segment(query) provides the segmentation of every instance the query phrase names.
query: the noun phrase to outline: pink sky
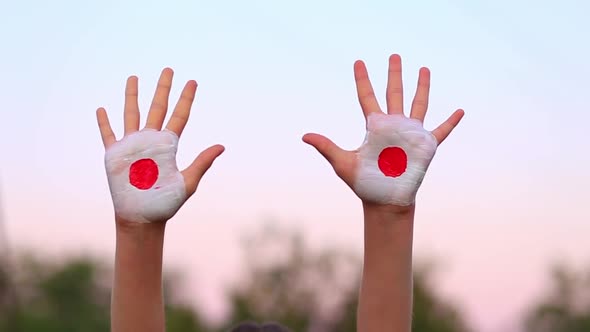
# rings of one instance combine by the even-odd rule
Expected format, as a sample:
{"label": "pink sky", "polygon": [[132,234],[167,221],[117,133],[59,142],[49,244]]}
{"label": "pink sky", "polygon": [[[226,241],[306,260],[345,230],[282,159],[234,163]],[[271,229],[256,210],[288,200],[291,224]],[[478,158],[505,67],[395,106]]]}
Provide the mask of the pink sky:
{"label": "pink sky", "polygon": [[[506,331],[505,326],[514,323],[520,311],[545,289],[550,263],[562,259],[578,267],[583,266],[587,259],[588,245],[586,239],[590,226],[574,220],[588,217],[569,212],[560,215],[565,206],[546,207],[519,213],[517,202],[511,204],[501,199],[470,207],[454,207],[437,201],[442,194],[433,189],[432,181],[426,181],[423,188],[416,223],[416,257],[437,258],[443,265],[438,273],[439,291],[457,301],[466,311],[471,322],[480,331]],[[250,207],[235,204],[233,209],[221,209],[224,194],[216,188],[214,177],[221,177],[214,171],[200,189],[201,198],[194,197],[168,226],[165,254],[166,266],[185,272],[188,282],[187,297],[205,309],[214,318],[225,313],[222,290],[233,281],[232,277],[240,268],[239,238],[246,232],[260,227],[261,221],[273,217],[285,224],[303,229],[313,246],[345,245],[360,252],[362,244],[362,225],[360,207],[355,197],[336,181],[328,181],[325,190],[319,189],[318,196],[330,195],[334,198],[324,203],[324,208],[314,206],[315,198],[295,193],[285,195],[284,200],[296,199],[300,204],[300,208],[277,206],[268,208]],[[38,249],[47,254],[62,256],[86,251],[102,255],[112,261],[114,242],[113,226],[110,216],[108,195],[88,201],[77,200],[74,208],[66,202],[43,202],[32,209],[27,209],[24,203],[31,194],[17,193],[6,199],[10,233],[13,247]],[[541,195],[531,193],[531,197],[543,201]],[[457,202],[466,201],[466,196],[456,198]],[[50,195],[40,190],[35,195]],[[318,166],[318,174],[327,173]],[[261,202],[268,201],[267,197],[261,197]],[[552,222],[560,219],[565,221],[561,223]],[[210,255],[214,249],[215,259]]]}
{"label": "pink sky", "polygon": [[[392,53],[402,54],[407,105],[411,99],[420,65],[432,70],[431,102],[426,127],[431,130],[459,106],[467,111],[463,122],[438,151],[419,193],[415,248],[418,257],[435,256],[445,263],[440,273],[440,291],[456,299],[465,308],[473,325],[481,332],[509,332],[521,310],[544,289],[550,265],[561,258],[582,269],[589,258],[590,213],[586,201],[590,195],[590,144],[587,137],[590,50],[581,32],[590,30],[587,4],[572,0],[547,3],[502,0],[484,4],[465,1],[362,2],[341,1],[281,3],[268,0],[229,3],[169,1],[164,4],[107,1],[90,5],[64,1],[32,5],[12,1],[0,15],[0,35],[8,46],[2,56],[0,90],[3,129],[0,133],[0,185],[11,247],[18,249],[33,247],[41,253],[60,255],[88,251],[113,259],[114,237],[110,198],[103,166],[103,152],[93,113],[98,106],[107,107],[115,132],[121,134],[124,81],[129,74],[139,75],[140,109],[147,110],[160,70],[168,65],[176,71],[171,100],[174,104],[184,82],[193,78],[200,82],[194,112],[180,142],[178,164],[185,167],[204,147],[221,142],[227,148],[193,197],[168,227],[165,264],[187,271],[189,294],[215,316],[223,313],[220,289],[239,267],[238,237],[268,217],[301,228],[314,245],[342,244],[358,250],[362,247],[361,206],[347,187],[337,178],[322,157],[299,140],[306,131],[323,133],[348,150],[359,147],[364,136],[364,124],[354,89],[352,66],[355,59],[365,60],[381,103],[384,99],[387,57]],[[212,247],[220,257],[210,258]]]}

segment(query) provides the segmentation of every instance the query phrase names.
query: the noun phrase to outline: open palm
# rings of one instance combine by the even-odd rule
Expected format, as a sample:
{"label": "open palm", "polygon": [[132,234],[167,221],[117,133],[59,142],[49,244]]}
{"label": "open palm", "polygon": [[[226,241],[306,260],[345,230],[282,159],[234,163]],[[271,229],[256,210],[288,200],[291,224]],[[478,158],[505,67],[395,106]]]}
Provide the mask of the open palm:
{"label": "open palm", "polygon": [[138,79],[134,76],[128,77],[125,94],[124,123],[124,137],[117,141],[109,123],[106,111],[102,108],[97,109],[97,119],[105,149],[105,163],[109,185],[117,217],[130,222],[155,222],[167,220],[173,216],[190,196],[194,193],[202,177],[214,161],[224,150],[223,146],[215,145],[201,152],[191,165],[181,172],[177,169],[176,158],[179,138],[188,120],[191,107],[195,97],[197,84],[194,80],[186,83],[179,100],[165,129],[162,130],[168,107],[168,101],[174,72],[169,68],[165,68],[161,74],[148,115],[145,128],[139,130],[140,115],[138,104]]}
{"label": "open palm", "polygon": [[431,132],[423,129],[423,122],[427,111],[430,85],[430,71],[426,68],[420,68],[417,88],[409,116],[404,116],[403,105],[403,93],[401,57],[395,53],[389,59],[389,70],[386,94],[387,114],[382,111],[377,101],[364,63],[358,60],[353,66],[359,101],[367,123],[367,135],[364,142],[359,149],[352,151],[343,150],[326,137],[312,133],[304,135],[303,140],[317,149],[333,167],[337,175],[364,201],[374,203],[404,206],[413,204],[418,189],[437,148],[448,136],[464,115],[463,109],[457,110],[443,123]]}

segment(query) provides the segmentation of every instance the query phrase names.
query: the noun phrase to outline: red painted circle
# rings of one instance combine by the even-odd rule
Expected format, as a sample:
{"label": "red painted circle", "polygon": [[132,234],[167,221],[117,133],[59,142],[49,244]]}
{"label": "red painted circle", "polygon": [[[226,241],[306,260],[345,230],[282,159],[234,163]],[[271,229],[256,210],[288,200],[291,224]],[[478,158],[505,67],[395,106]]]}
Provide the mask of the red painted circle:
{"label": "red painted circle", "polygon": [[378,164],[379,168],[384,175],[392,177],[397,177],[401,175],[406,171],[407,165],[407,156],[405,152],[402,148],[398,147],[386,147],[380,154],[378,158]]}
{"label": "red painted circle", "polygon": [[129,180],[131,184],[139,189],[144,190],[150,189],[154,185],[158,178],[159,170],[157,165],[154,160],[150,159],[141,159],[136,161],[130,166],[129,175]]}

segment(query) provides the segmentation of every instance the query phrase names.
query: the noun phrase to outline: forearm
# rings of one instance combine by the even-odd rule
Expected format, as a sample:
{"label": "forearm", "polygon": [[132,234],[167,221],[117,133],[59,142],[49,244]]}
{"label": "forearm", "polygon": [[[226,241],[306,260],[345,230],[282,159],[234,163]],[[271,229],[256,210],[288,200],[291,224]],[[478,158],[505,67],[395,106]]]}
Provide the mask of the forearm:
{"label": "forearm", "polygon": [[116,247],[114,279],[111,308],[111,332],[132,332],[136,331],[149,332],[165,332],[165,325],[162,280],[162,260],[165,223],[141,224],[125,223],[118,220],[116,228]]}
{"label": "forearm", "polygon": [[412,250],[414,211],[414,206],[406,208],[398,208],[363,204],[364,214],[364,253],[363,274],[359,298],[357,331],[362,332],[405,332],[411,330],[412,301]]}

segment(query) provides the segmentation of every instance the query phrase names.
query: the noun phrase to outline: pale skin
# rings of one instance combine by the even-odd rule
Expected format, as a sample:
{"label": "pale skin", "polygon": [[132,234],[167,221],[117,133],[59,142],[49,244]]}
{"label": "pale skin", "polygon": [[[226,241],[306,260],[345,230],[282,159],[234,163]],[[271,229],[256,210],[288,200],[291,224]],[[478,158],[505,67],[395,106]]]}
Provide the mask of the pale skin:
{"label": "pale skin", "polygon": [[[365,237],[363,276],[359,298],[358,319],[358,332],[411,331],[412,291],[412,242],[413,238],[414,206],[379,205],[368,201],[363,201]],[[124,220],[115,215],[116,240],[115,274],[111,310],[111,332],[139,331],[156,332],[165,331],[164,307],[162,289],[162,255],[166,220],[152,223],[139,223],[133,220]],[[307,134],[302,138],[305,142],[315,147],[330,163],[339,177],[352,188],[358,163],[356,151],[345,151],[323,136],[316,134]],[[162,71],[148,116],[145,127],[161,131],[166,116],[173,73],[171,69],[167,68]],[[195,192],[201,179],[213,162],[224,150],[223,146],[215,145],[202,152],[189,167],[182,171],[186,187],[187,199]],[[403,113],[403,95],[401,75],[401,58],[394,54],[389,61],[389,76],[387,88],[387,114]],[[197,83],[190,80],[185,86],[166,128],[174,132],[180,137],[188,119],[196,91]],[[374,112],[382,112],[377,102],[363,62],[358,61],[353,65],[359,100],[365,117]],[[139,130],[139,108],[137,102],[137,77],[131,76],[127,82],[124,113],[125,136]],[[422,68],[419,75],[418,86],[409,117],[423,121],[427,110],[430,79],[429,69]],[[105,149],[117,142],[104,108],[98,108],[97,119]],[[464,116],[463,110],[458,110],[432,132],[440,145]]]}
{"label": "pale skin", "polygon": [[[415,204],[408,206],[382,205],[361,199],[364,215],[364,251],[363,274],[360,290],[357,314],[357,332],[411,331],[412,303],[412,253]],[[329,162],[338,176],[354,191],[355,172],[358,166],[357,150],[347,151],[342,149],[322,135],[309,133],[303,137],[303,141],[315,147]],[[400,56],[395,54],[389,57],[388,81],[386,91],[386,114],[404,114],[403,103],[402,65]],[[366,119],[372,112],[382,112],[369,79],[365,64],[361,60],[354,63],[354,73],[360,106]],[[409,117],[423,122],[428,108],[430,84],[430,70],[424,67],[419,70],[418,82]],[[464,110],[458,109],[446,121],[432,131],[439,145],[445,140],[460,121],[464,114]]]}
{"label": "pale skin", "polygon": [[[112,295],[111,312],[111,332],[129,332],[133,331],[156,332],[165,331],[165,323],[162,284],[162,260],[164,237],[167,220],[151,223],[140,223],[134,220],[124,220],[115,214],[116,238],[115,271]],[[147,117],[145,128],[161,130],[168,110],[168,100],[172,84],[173,70],[166,67],[162,72]],[[194,194],[202,178],[217,157],[225,150],[222,145],[214,145],[200,153],[189,167],[181,171],[186,187],[187,199]],[[188,120],[198,84],[192,80],[187,82],[165,128],[172,131],[180,137]],[[132,75],[127,81],[125,92],[124,119],[124,136],[140,130],[140,115],[138,103],[138,78]],[[105,150],[117,141],[104,108],[98,108],[97,113],[97,120]]]}

